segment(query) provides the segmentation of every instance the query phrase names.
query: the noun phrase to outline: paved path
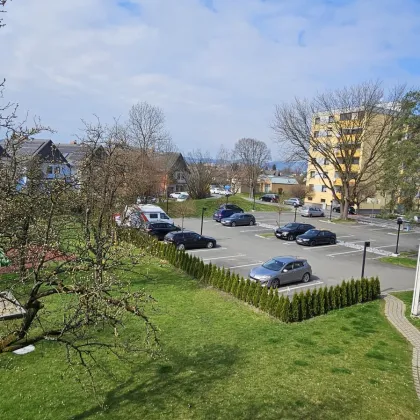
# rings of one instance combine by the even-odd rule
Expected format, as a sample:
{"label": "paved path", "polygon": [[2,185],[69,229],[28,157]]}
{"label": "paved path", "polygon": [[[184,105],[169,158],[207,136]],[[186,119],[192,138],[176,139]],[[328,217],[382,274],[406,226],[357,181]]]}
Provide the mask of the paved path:
{"label": "paved path", "polygon": [[412,370],[415,388],[418,396],[420,399],[420,332],[414,325],[409,322],[405,316],[405,304],[399,299],[392,295],[387,295],[385,298],[385,314],[388,319],[401,334],[411,343],[413,347]]}

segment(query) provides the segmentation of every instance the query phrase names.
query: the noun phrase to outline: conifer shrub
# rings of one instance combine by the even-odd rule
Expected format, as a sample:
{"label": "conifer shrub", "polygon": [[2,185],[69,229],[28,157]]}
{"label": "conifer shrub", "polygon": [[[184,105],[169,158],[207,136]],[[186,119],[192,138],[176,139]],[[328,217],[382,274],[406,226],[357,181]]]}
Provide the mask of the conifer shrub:
{"label": "conifer shrub", "polygon": [[333,286],[330,286],[328,290],[329,305],[331,309],[332,310],[333,310],[337,309],[337,305],[335,297],[335,290]]}
{"label": "conifer shrub", "polygon": [[362,303],[363,297],[362,293],[361,280],[356,280],[355,283],[356,301],[356,303]]}
{"label": "conifer shrub", "polygon": [[364,278],[362,279],[361,280],[361,288],[362,298],[362,302],[366,302],[367,300],[367,280],[368,279]]}
{"label": "conifer shrub", "polygon": [[276,311],[279,300],[279,296],[277,290],[275,290],[273,294],[273,296],[270,302],[269,313],[270,315],[275,317],[276,315]]}
{"label": "conifer shrub", "polygon": [[246,282],[241,279],[240,278],[238,283],[239,285],[237,289],[237,296],[235,296],[239,299],[241,299],[241,298],[245,284],[245,283]]}
{"label": "conifer shrub", "polygon": [[258,306],[262,311],[266,311],[266,309],[268,301],[268,288],[266,287],[262,287],[261,296],[260,294],[259,304]]}
{"label": "conifer shrub", "polygon": [[379,297],[380,297],[381,293],[381,287],[379,277],[377,277],[376,276],[375,281],[374,297],[375,299]]}
{"label": "conifer shrub", "polygon": [[276,318],[281,320],[283,307],[285,302],[285,298],[283,294],[282,293],[277,302],[275,313],[275,316]]}
{"label": "conifer shrub", "polygon": [[312,308],[312,312],[314,317],[319,315],[320,313],[320,303],[318,294],[317,289],[313,289],[311,295]]}
{"label": "conifer shrub", "polygon": [[258,309],[259,305],[260,299],[263,289],[263,288],[261,284],[262,283],[256,282],[256,286],[254,291],[253,302],[252,301],[253,306],[257,307]]}
{"label": "conifer shrub", "polygon": [[284,303],[282,306],[281,316],[281,320],[286,323],[292,322],[291,321],[291,304],[288,296],[286,296],[284,302]]}
{"label": "conifer shrub", "polygon": [[254,281],[250,283],[250,288],[249,286],[248,292],[246,297],[246,301],[247,303],[252,305],[256,287],[256,281],[255,283]]}
{"label": "conifer shrub", "polygon": [[319,288],[318,290],[319,308],[319,314],[322,315],[326,313],[325,304],[324,290],[323,288]]}
{"label": "conifer shrub", "polygon": [[297,322],[300,320],[299,317],[299,313],[301,313],[300,306],[301,301],[300,300],[298,292],[297,294],[296,292],[293,296],[291,304],[291,309],[290,322]]}
{"label": "conifer shrub", "polygon": [[371,277],[367,282],[367,301],[371,301],[373,298],[373,293],[374,281],[375,281],[373,277]]}
{"label": "conifer shrub", "polygon": [[251,283],[250,284],[250,279],[246,279],[245,281],[242,277],[242,281],[244,281],[244,287],[242,291],[241,297],[241,301],[242,300],[246,302],[246,301],[250,287]]}
{"label": "conifer shrub", "polygon": [[323,293],[324,305],[324,309],[325,313],[328,313],[330,310],[329,297],[328,293],[328,289],[327,287],[323,287]]}
{"label": "conifer shrub", "polygon": [[341,307],[347,307],[348,305],[348,297],[347,295],[348,291],[347,286],[347,282],[345,281],[343,281],[340,287],[341,299]]}
{"label": "conifer shrub", "polygon": [[312,295],[310,290],[308,289],[306,292],[305,296],[306,312],[305,310],[307,317],[306,319],[312,318],[313,316],[312,299]]}
{"label": "conifer shrub", "polygon": [[336,305],[337,309],[340,309],[341,307],[341,287],[340,285],[336,285],[334,288],[335,296]]}

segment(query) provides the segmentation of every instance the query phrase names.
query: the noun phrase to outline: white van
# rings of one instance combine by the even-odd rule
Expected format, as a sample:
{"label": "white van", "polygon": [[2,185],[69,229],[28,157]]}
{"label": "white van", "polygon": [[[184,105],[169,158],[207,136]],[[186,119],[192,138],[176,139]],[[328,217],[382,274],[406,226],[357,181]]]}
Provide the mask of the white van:
{"label": "white van", "polygon": [[117,224],[126,226],[139,228],[143,224],[147,222],[166,222],[172,224],[174,224],[173,220],[158,206],[151,204],[146,204],[144,205],[138,205],[126,206],[123,217],[122,219],[116,220]]}

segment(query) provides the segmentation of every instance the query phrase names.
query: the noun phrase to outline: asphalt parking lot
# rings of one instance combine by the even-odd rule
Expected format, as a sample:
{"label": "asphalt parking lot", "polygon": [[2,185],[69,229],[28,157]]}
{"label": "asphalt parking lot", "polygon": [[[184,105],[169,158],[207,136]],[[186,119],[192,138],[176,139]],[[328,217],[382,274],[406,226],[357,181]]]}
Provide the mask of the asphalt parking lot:
{"label": "asphalt parking lot", "polygon": [[[336,245],[326,245],[313,247],[301,246],[295,243],[277,239],[272,232],[279,224],[283,225],[294,220],[294,212],[283,212],[280,216],[273,212],[254,212],[258,226],[247,227],[226,227],[212,220],[205,219],[203,225],[203,234],[214,237],[218,244],[217,248],[193,250],[188,251],[208,262],[231,269],[246,278],[252,268],[275,256],[284,256],[288,255],[307,259],[313,270],[313,278],[310,283],[291,285],[278,289],[282,292],[291,293],[309,288],[339,284],[343,279],[360,278],[364,241],[370,241],[371,245],[367,252],[365,270],[365,276],[379,276],[383,291],[413,289],[415,270],[383,263],[378,259],[395,252],[397,232],[394,228],[363,224],[340,224],[331,222],[326,218],[303,218],[298,214],[296,220],[312,224],[317,228],[330,230],[336,233],[338,242]],[[399,251],[416,251],[420,243],[420,233],[411,231],[400,233]],[[201,219],[184,219],[184,228],[200,232]],[[180,220],[175,220],[176,224],[180,224]]]}

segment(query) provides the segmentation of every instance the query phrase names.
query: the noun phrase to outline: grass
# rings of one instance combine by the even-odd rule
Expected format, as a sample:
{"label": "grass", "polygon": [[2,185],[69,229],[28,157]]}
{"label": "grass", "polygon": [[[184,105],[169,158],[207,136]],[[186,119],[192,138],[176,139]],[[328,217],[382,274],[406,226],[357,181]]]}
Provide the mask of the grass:
{"label": "grass", "polygon": [[411,316],[411,309],[413,297],[413,291],[405,291],[401,292],[392,292],[392,294],[404,302],[405,306],[405,315],[408,320],[415,326],[419,329],[420,329],[420,318],[412,317]]}
{"label": "grass", "polygon": [[403,252],[397,257],[386,257],[380,258],[381,263],[382,262],[404,267],[411,268],[415,269],[417,265],[417,254],[412,252]]}
{"label": "grass", "polygon": [[335,218],[337,219],[332,219],[333,222],[337,224],[356,224],[357,222],[357,221],[350,219],[345,219]]}
{"label": "grass", "polygon": [[[183,211],[183,207],[187,206],[188,209],[185,215],[187,217],[201,217],[203,208],[207,208],[204,212],[204,217],[211,217],[217,208],[222,204],[226,204],[226,198],[208,198],[210,199],[190,200],[187,205],[181,202],[172,201],[168,203],[168,215],[171,217],[180,217]],[[245,212],[249,212],[253,210],[253,202],[250,201],[238,196],[231,196],[228,200],[228,204],[235,204],[242,208]],[[278,207],[276,206],[269,205],[256,201],[255,206],[255,211],[263,211],[278,212]],[[161,205],[164,210],[166,210],[166,203],[162,203]]]}
{"label": "grass", "polygon": [[[127,365],[122,362],[112,362],[112,373],[121,379],[119,383],[107,378],[101,379],[107,410],[103,411],[92,396],[84,391],[73,377],[66,375],[65,351],[50,342],[37,345],[35,352],[22,356],[8,354],[0,356],[0,367],[2,374],[2,402],[0,406],[0,418],[39,419],[236,419],[373,419],[420,418],[420,404],[415,393],[411,371],[411,348],[383,317],[383,302],[377,301],[336,311],[300,324],[283,324],[227,295],[212,289],[202,287],[194,280],[182,274],[163,262],[153,260],[142,269],[154,278],[150,280],[124,272],[124,276],[132,276],[133,288],[145,288],[159,302],[150,317],[160,328],[163,356],[153,360],[144,355],[135,356],[134,365]],[[125,324],[129,333],[136,334],[143,328],[133,322]]]}

